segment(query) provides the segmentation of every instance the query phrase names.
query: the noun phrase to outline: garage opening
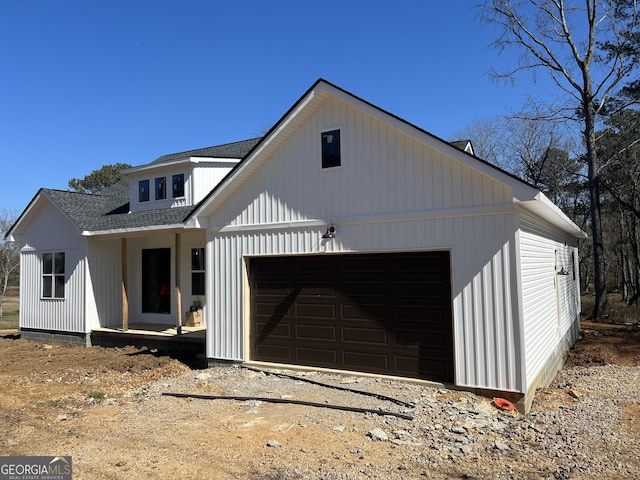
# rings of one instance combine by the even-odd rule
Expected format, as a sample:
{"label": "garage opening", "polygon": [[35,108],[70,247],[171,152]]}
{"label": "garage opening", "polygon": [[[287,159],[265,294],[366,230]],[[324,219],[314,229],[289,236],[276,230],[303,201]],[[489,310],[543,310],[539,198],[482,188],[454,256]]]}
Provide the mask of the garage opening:
{"label": "garage opening", "polygon": [[251,314],[250,348],[252,360],[339,369],[451,382],[454,376],[450,270],[449,251],[381,254],[353,254],[256,258],[250,260]]}

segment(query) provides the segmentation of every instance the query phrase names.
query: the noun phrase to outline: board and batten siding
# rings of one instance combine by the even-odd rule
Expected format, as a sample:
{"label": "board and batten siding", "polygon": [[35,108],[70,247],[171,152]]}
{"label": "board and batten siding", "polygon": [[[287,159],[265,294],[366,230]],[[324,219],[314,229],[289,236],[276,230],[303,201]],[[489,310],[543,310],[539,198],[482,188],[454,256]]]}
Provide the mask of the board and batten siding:
{"label": "board and batten siding", "polygon": [[[546,362],[562,342],[572,338],[579,325],[580,304],[576,241],[540,219],[524,211],[520,211],[520,267],[522,283],[522,305],[526,360],[526,387],[530,387],[544,367]],[[558,274],[562,268],[568,275]]]}
{"label": "board and batten siding", "polygon": [[[456,372],[457,385],[513,391],[521,390],[519,331],[514,322],[513,280],[516,276],[516,265],[509,260],[515,253],[515,223],[511,188],[463,164],[452,157],[331,96],[288,139],[208,221],[208,270],[213,276],[207,292],[213,303],[209,311],[207,354],[209,358],[248,360],[248,307],[247,258],[254,256],[436,250],[450,250]],[[324,171],[320,167],[320,131],[341,128],[342,167]],[[336,226],[336,239],[322,241],[321,236],[331,222]]]}
{"label": "board and batten siding", "polygon": [[87,326],[88,330],[101,327],[109,327],[122,326],[122,300],[121,239],[89,239],[87,253]]}
{"label": "board and batten siding", "polygon": [[[84,248],[61,248],[41,250],[22,250],[21,255],[21,275],[23,279],[30,279],[20,290],[20,328],[24,328],[79,333],[87,333],[85,321],[85,292],[84,288],[86,260],[84,256],[85,252]],[[53,252],[65,252],[65,299],[54,299],[42,298],[42,253]]]}
{"label": "board and batten siding", "polygon": [[193,198],[192,203],[195,204],[201,201],[229,172],[237,162],[235,161],[224,162],[220,161],[212,164],[202,163],[193,168],[193,172],[192,176],[193,180]]}
{"label": "board and batten siding", "polygon": [[[19,328],[48,330],[64,332],[86,333],[85,314],[86,297],[84,288],[86,271],[85,250],[85,242],[80,233],[68,219],[45,198],[40,198],[34,205],[30,214],[32,218],[28,227],[20,236],[21,249],[20,260],[21,275]],[[50,252],[65,252],[65,299],[42,298],[42,254]]]}

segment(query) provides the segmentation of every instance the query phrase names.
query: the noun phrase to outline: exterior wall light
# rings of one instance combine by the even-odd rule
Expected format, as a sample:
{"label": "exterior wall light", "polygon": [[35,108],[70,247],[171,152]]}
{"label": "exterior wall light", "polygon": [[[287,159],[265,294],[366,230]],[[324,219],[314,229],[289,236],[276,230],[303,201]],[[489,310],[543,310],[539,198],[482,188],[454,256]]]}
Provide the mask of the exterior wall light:
{"label": "exterior wall light", "polygon": [[322,235],[322,238],[325,239],[330,239],[335,238],[335,228],[332,224],[331,226],[327,228],[326,233]]}

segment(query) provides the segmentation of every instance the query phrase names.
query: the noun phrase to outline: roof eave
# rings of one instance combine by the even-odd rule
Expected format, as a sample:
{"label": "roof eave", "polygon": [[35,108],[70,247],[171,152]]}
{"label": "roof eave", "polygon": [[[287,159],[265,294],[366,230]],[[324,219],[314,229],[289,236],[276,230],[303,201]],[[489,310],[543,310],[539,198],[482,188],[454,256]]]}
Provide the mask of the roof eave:
{"label": "roof eave", "polygon": [[535,197],[535,199],[517,202],[519,206],[533,213],[560,229],[564,232],[569,234],[578,239],[585,239],[589,236],[577,225],[558,207],[552,202],[541,192]]}
{"label": "roof eave", "polygon": [[20,226],[26,221],[33,210],[41,200],[46,200],[75,227],[78,232],[80,232],[80,228],[76,222],[67,214],[47,192],[48,191],[41,187],[14,223],[9,229],[5,235],[5,237],[8,241],[15,242],[19,242],[20,234]]}
{"label": "roof eave", "polygon": [[87,237],[101,236],[118,235],[130,235],[138,233],[145,233],[157,231],[176,230],[182,230],[188,227],[183,223],[176,223],[178,224],[158,225],[153,225],[145,227],[141,227],[119,228],[103,230],[88,230],[82,231],[81,235]]}

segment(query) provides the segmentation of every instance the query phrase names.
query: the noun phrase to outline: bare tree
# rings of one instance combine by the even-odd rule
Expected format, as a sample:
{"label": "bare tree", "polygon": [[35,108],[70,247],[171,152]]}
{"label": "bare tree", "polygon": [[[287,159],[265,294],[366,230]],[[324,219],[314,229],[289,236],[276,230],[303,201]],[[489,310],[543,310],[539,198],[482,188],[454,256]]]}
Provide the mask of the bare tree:
{"label": "bare tree", "polygon": [[454,133],[452,140],[471,140],[473,146],[474,154],[478,157],[491,163],[503,169],[511,172],[510,166],[503,164],[503,157],[502,152],[503,144],[501,140],[504,120],[502,116],[494,116],[496,117],[477,118],[473,119],[472,123],[465,128]]}
{"label": "bare tree", "polygon": [[639,20],[636,0],[583,0],[581,4],[559,0],[486,0],[483,9],[483,19],[501,28],[501,34],[493,44],[500,50],[515,48],[523,53],[517,66],[505,72],[493,72],[497,78],[514,79],[523,70],[542,70],[553,80],[566,102],[563,108],[553,112],[555,118],[564,118],[580,121],[584,146],[590,209],[590,225],[593,244],[593,257],[595,300],[592,319],[607,315],[608,307],[601,213],[601,167],[596,148],[596,128],[610,95],[637,68],[639,60],[638,41]]}
{"label": "bare tree", "polygon": [[15,221],[16,216],[5,210],[0,210],[0,318],[3,318],[3,310],[4,296],[11,281],[17,274],[19,266],[19,250],[17,244],[10,242],[5,238],[6,234]]}

